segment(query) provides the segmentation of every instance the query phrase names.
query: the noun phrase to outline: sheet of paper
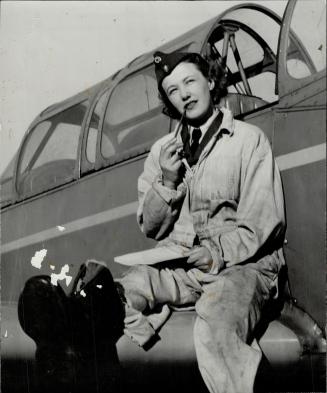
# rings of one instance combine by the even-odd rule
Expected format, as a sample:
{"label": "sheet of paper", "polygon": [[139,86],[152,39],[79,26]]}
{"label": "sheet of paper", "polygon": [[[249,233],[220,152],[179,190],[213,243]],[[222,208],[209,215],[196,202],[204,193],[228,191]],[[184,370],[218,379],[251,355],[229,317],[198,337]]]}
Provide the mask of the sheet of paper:
{"label": "sheet of paper", "polygon": [[154,248],[132,253],[122,255],[114,257],[114,261],[121,264],[131,266],[135,265],[142,264],[150,265],[162,262],[169,261],[176,259],[187,258],[189,250],[181,248],[162,247]]}

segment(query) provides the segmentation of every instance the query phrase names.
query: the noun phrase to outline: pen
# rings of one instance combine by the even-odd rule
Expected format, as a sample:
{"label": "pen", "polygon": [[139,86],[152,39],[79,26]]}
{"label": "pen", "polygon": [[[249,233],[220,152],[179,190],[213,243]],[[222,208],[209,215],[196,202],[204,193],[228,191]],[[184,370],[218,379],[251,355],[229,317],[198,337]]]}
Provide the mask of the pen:
{"label": "pen", "polygon": [[[182,125],[182,123],[186,113],[186,109],[184,109],[184,111],[180,120],[177,127],[176,128],[174,135],[175,139],[176,138],[180,129]],[[186,159],[184,158],[183,157],[182,162],[186,168],[187,170],[191,171],[191,169]]]}
{"label": "pen", "polygon": [[177,127],[176,128],[174,135],[174,138],[176,138],[180,129],[186,113],[186,109],[185,109],[179,122]]}
{"label": "pen", "polygon": [[184,158],[183,157],[182,162],[186,168],[187,170],[191,171],[191,168],[188,163],[186,159]]}

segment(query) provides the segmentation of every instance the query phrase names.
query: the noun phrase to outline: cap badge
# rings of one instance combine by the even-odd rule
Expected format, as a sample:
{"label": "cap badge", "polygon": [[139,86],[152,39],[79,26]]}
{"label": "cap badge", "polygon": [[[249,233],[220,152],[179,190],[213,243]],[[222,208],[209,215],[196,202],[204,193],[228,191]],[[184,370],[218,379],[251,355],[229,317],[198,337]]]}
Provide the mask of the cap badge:
{"label": "cap badge", "polygon": [[154,62],[157,64],[159,64],[162,60],[163,59],[159,56],[157,56],[154,58]]}

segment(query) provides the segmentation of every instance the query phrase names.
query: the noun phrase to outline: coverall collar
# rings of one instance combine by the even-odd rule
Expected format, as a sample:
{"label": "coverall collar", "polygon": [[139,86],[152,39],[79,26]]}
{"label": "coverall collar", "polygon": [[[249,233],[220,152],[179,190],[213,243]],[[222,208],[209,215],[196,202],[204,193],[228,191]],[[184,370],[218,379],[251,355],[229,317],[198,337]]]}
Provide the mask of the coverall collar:
{"label": "coverall collar", "polygon": [[[215,112],[213,114],[207,121],[204,125],[200,127],[200,128],[202,132],[206,132],[214,120],[217,115],[218,115],[219,111],[221,111],[223,115],[222,123],[217,132],[216,136],[218,137],[218,136],[222,131],[225,133],[229,134],[230,138],[234,133],[234,128],[235,126],[234,121],[233,114],[228,108],[224,107],[218,107],[220,108],[215,108]],[[184,128],[177,125],[174,132],[175,134],[176,129],[179,127],[180,129],[178,133],[177,137],[180,142],[182,142],[181,135],[181,130]]]}

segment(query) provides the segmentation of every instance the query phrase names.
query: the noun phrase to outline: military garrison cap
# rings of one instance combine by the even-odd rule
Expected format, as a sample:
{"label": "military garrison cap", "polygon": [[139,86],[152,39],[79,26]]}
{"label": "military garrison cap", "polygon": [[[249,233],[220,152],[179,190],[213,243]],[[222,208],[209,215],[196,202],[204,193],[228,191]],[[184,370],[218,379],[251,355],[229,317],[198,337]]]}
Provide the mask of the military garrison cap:
{"label": "military garrison cap", "polygon": [[164,78],[170,74],[173,70],[180,62],[187,57],[192,56],[192,55],[198,57],[203,61],[205,61],[199,54],[195,53],[179,52],[175,52],[167,54],[162,52],[158,51],[153,54],[154,59],[155,69],[156,78],[157,78],[158,89],[161,90],[161,84]]}

